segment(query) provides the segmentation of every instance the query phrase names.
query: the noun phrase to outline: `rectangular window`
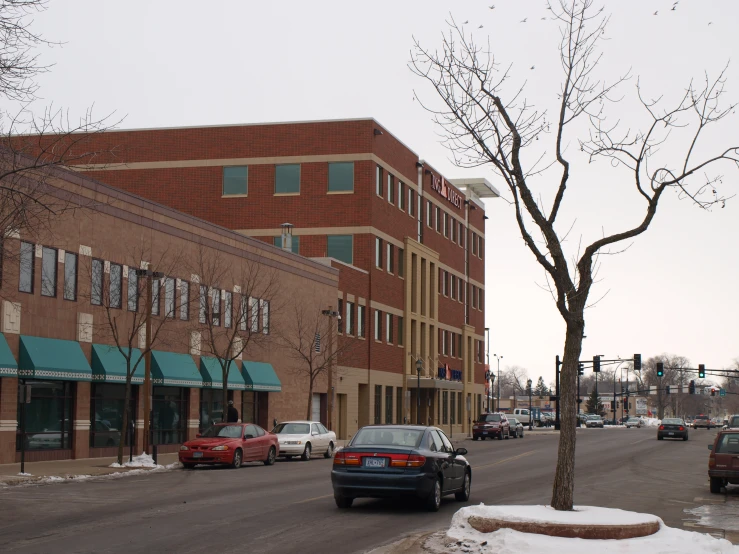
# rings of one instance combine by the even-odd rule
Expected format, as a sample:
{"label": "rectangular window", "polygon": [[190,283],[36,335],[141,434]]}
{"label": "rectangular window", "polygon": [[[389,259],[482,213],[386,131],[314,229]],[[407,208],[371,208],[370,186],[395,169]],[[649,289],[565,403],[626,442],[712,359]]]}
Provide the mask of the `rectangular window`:
{"label": "rectangular window", "polygon": [[208,306],[207,290],[207,286],[201,284],[199,288],[199,323],[204,324],[207,322]]}
{"label": "rectangular window", "polygon": [[[109,383],[91,383],[90,409],[90,438],[89,443],[91,447],[109,447],[117,444],[119,439],[119,429],[123,429],[123,415],[125,408],[125,386]],[[135,388],[131,392],[131,406],[135,411],[136,401]],[[124,445],[129,445],[130,433],[123,432]]]}
{"label": "rectangular window", "polygon": [[448,215],[445,211],[443,214],[443,235],[444,237],[448,237],[449,233],[449,228]]}
{"label": "rectangular window", "polygon": [[211,302],[211,306],[212,324],[215,326],[221,326],[221,290],[217,287],[213,287],[210,292]]}
{"label": "rectangular window", "polygon": [[[338,298],[338,307],[337,311],[340,317],[342,316],[344,308],[343,300],[342,298]],[[340,322],[337,326],[337,333],[341,334],[344,331]]]}
{"label": "rectangular window", "polygon": [[354,303],[350,302],[346,302],[346,311],[345,318],[346,320],[345,325],[346,333],[350,335],[354,335],[355,331],[354,314]]}
{"label": "rectangular window", "polygon": [[477,309],[477,302],[476,287],[473,285],[471,285],[472,295],[471,293],[472,299],[472,300],[471,304],[473,309]]}
{"label": "rectangular window", "polygon": [[244,331],[247,329],[248,313],[248,301],[246,296],[241,296],[240,299],[239,319],[239,326],[240,330]]}
{"label": "rectangular window", "polygon": [[57,250],[53,248],[43,247],[42,250],[42,257],[41,296],[55,297],[57,292]]}
{"label": "rectangular window", "polygon": [[472,254],[474,255],[478,254],[477,253],[477,244],[476,235],[473,231],[472,233],[471,231]]}
{"label": "rectangular window", "polygon": [[110,263],[110,277],[109,296],[110,308],[122,308],[122,287],[123,267],[119,264]]}
{"label": "rectangular window", "polygon": [[275,194],[294,194],[300,192],[300,178],[301,168],[300,164],[275,165]]}
{"label": "rectangular window", "polygon": [[380,341],[382,336],[381,330],[382,312],[376,309],[374,313],[375,314],[374,321],[374,338],[376,341]]}
{"label": "rectangular window", "polygon": [[398,249],[398,265],[397,263],[398,268],[397,273],[399,277],[403,277],[404,275],[404,249]]}
{"label": "rectangular window", "polygon": [[251,316],[250,323],[250,332],[255,333],[259,332],[259,299],[255,298],[250,298],[250,312]]}
{"label": "rectangular window", "polygon": [[483,259],[483,250],[484,252],[483,243],[483,239],[480,235],[478,238],[479,239],[478,250],[478,255],[480,259]]}
{"label": "rectangular window", "polygon": [[457,396],[457,420],[459,424],[463,424],[462,416],[463,408],[462,393],[458,391]]}
{"label": "rectangular window", "polygon": [[348,264],[353,264],[353,235],[329,235],[327,238],[327,255],[338,260]]}
{"label": "rectangular window", "polygon": [[464,227],[460,221],[459,225],[458,234],[457,232],[458,246],[463,247]]}
{"label": "rectangular window", "polygon": [[353,191],[354,189],[354,162],[336,162],[328,164],[329,173],[328,177],[328,192]]}
{"label": "rectangular window", "polygon": [[450,331],[449,335],[450,341],[450,353],[451,357],[456,357],[456,335]]}
{"label": "rectangular window", "polygon": [[408,207],[408,214],[411,216],[415,215],[414,214],[414,193],[411,187],[409,185],[408,190],[408,196],[407,200],[408,204],[407,209]]}
{"label": "rectangular window", "polygon": [[96,259],[92,259],[91,292],[91,304],[96,305],[102,305],[103,286],[104,264],[102,260]]}
{"label": "rectangular window", "polygon": [[34,277],[34,253],[35,247],[32,243],[22,242],[20,244],[20,257],[19,280],[19,292],[33,293]]}
{"label": "rectangular window", "polygon": [[450,218],[451,220],[451,224],[450,239],[452,242],[456,242],[456,231],[457,223],[455,219],[454,218]]}
{"label": "rectangular window", "polygon": [[386,313],[386,342],[388,343],[392,343],[393,335],[393,317],[391,313]]}
{"label": "rectangular window", "polygon": [[65,300],[70,300],[75,301],[77,298],[77,263],[78,259],[77,254],[69,252],[65,252],[64,283],[64,291],[63,296]]}
{"label": "rectangular window", "polygon": [[180,309],[180,320],[186,321],[189,320],[189,288],[190,283],[184,280],[180,282],[180,302],[181,300]]}
{"label": "rectangular window", "polygon": [[458,292],[457,297],[459,302],[463,302],[464,298],[463,283],[465,282],[460,278],[458,278],[457,282],[458,288]]}
{"label": "rectangular window", "polygon": [[244,195],[248,194],[248,167],[223,167],[223,188],[222,192],[223,196],[234,195]]}
{"label": "rectangular window", "polygon": [[442,353],[444,356],[448,355],[447,331],[443,330],[441,330],[442,340]]}
{"label": "rectangular window", "polygon": [[231,328],[232,324],[233,293],[229,291],[226,291],[224,297],[224,327]]}
{"label": "rectangular window", "polygon": [[129,311],[135,312],[138,311],[138,301],[139,297],[138,278],[135,268],[130,267],[128,271],[127,305]]}
{"label": "rectangular window", "polygon": [[398,319],[398,324],[397,343],[399,346],[403,346],[404,342],[404,318],[399,316]]}
{"label": "rectangular window", "polygon": [[394,245],[387,243],[387,269],[388,273],[393,273],[394,269]]}
{"label": "rectangular window", "polygon": [[448,391],[442,391],[442,424],[448,424]]}
{"label": "rectangular window", "polygon": [[[299,255],[300,236],[293,235],[291,238],[291,252]],[[273,242],[274,246],[279,247],[277,248],[282,248],[282,236],[277,236],[279,237],[274,237]]]}
{"label": "rectangular window", "polygon": [[405,188],[403,183],[402,182],[398,182],[398,205],[399,209],[404,210],[405,210]]}
{"label": "rectangular window", "polygon": [[375,262],[377,268],[382,268],[382,239],[375,237]]}
{"label": "rectangular window", "polygon": [[374,410],[374,424],[381,424],[381,414],[382,392],[382,385],[375,385]]}
{"label": "rectangular window", "polygon": [[451,275],[450,280],[451,281],[450,285],[450,296],[452,300],[456,300],[456,277],[453,275]]}
{"label": "rectangular window", "polygon": [[385,386],[385,424],[393,424],[393,386]]}
{"label": "rectangular window", "polygon": [[23,440],[26,450],[50,450],[69,449],[72,445],[72,431],[74,396],[72,382],[35,379],[31,391],[31,402],[27,405],[17,402],[17,421],[20,421],[22,408],[26,411],[25,435],[18,432],[16,436],[16,450],[19,451]]}
{"label": "rectangular window", "polygon": [[262,334],[269,334],[269,302],[266,300],[260,300],[260,305],[262,312]]}
{"label": "rectangular window", "polygon": [[484,297],[484,293],[483,289],[479,288],[478,291],[479,296],[478,299],[478,307],[480,310],[484,310],[484,305],[483,301]]}
{"label": "rectangular window", "polygon": [[383,177],[382,175],[383,171],[381,167],[380,166],[376,166],[376,195],[381,197],[383,194],[382,187],[383,181]]}
{"label": "rectangular window", "polygon": [[463,342],[463,337],[461,334],[457,334],[457,354],[459,358],[462,358]]}
{"label": "rectangular window", "polygon": [[437,205],[437,207],[435,207],[435,228],[436,232],[439,232],[440,230],[441,217],[440,216],[440,209]]}
{"label": "rectangular window", "polygon": [[357,308],[357,319],[358,337],[365,337],[366,324],[365,317],[365,310],[366,312],[365,306],[359,305]]}
{"label": "rectangular window", "polygon": [[456,424],[456,396],[457,396],[455,392],[450,392],[451,399],[450,414],[450,424],[452,425]]}
{"label": "rectangular window", "polygon": [[444,296],[448,296],[448,273],[445,271],[443,271],[443,276],[442,283],[443,281],[442,291]]}
{"label": "rectangular window", "polygon": [[431,201],[426,201],[426,223],[429,228],[433,227],[432,226]]}
{"label": "rectangular window", "polygon": [[152,288],[152,315],[159,315],[160,311],[160,295],[161,283],[159,279],[153,279],[151,284]]}
{"label": "rectangular window", "polygon": [[403,420],[404,403],[403,400],[403,390],[401,386],[396,389],[396,424],[400,425],[404,423]]}
{"label": "rectangular window", "polygon": [[394,177],[388,173],[387,180],[387,199],[389,203],[394,204]]}

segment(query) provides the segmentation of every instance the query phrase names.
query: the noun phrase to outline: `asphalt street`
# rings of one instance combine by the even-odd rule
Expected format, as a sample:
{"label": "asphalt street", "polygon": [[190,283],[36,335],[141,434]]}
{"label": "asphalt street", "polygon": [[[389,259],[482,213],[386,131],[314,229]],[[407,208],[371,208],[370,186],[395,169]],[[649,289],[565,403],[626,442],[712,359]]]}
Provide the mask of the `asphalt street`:
{"label": "asphalt street", "polygon": [[[411,534],[446,528],[461,503],[447,496],[439,513],[428,513],[412,502],[358,499],[350,510],[336,509],[330,481],[331,460],[316,458],[310,461],[278,461],[274,466],[250,465],[237,470],[216,468],[174,471],[116,479],[0,489],[0,543],[2,552],[26,553],[49,552],[65,553],[212,552],[288,553],[339,552],[363,552]],[[576,503],[655,513],[671,526],[683,527],[686,508],[695,508],[710,501],[707,478],[707,444],[712,441],[716,431],[692,430],[689,441],[657,441],[655,428],[635,429],[580,429],[577,436]],[[520,439],[479,441],[455,440],[455,446],[466,446],[473,472],[471,504],[549,504],[559,435],[533,432]]]}

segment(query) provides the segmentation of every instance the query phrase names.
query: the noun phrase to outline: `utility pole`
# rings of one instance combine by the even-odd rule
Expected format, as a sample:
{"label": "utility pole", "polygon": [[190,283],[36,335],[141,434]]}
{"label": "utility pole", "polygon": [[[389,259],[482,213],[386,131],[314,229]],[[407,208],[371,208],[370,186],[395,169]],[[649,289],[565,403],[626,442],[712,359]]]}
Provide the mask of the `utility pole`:
{"label": "utility pole", "polygon": [[327,376],[328,383],[327,388],[327,426],[330,431],[333,430],[333,400],[334,394],[333,365],[334,361],[333,356],[333,318],[338,318],[340,321],[340,315],[337,311],[333,311],[333,306],[329,306],[328,310],[322,310],[322,315],[328,316],[328,327],[327,352],[329,357],[328,361]]}
{"label": "utility pole", "polygon": [[561,364],[559,355],[556,355],[555,368],[555,373],[556,401],[555,424],[555,429],[558,430],[560,429],[560,366]]}

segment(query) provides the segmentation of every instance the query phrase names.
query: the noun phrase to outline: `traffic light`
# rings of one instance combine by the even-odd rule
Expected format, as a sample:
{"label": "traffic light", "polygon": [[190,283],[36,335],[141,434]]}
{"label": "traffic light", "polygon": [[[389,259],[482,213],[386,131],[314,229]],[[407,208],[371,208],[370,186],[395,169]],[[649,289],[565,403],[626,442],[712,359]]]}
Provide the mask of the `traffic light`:
{"label": "traffic light", "polygon": [[699,378],[704,379],[706,374],[705,371],[705,365],[703,364],[699,364],[699,372],[698,374]]}
{"label": "traffic light", "polygon": [[578,371],[578,375],[581,376],[585,375],[584,374],[584,365],[583,363],[579,363]]}
{"label": "traffic light", "polygon": [[665,388],[666,395],[669,395],[670,393],[670,385],[667,385]]}
{"label": "traffic light", "polygon": [[595,372],[599,372],[601,371],[600,362],[600,356],[594,356],[593,359],[593,371]]}
{"label": "traffic light", "polygon": [[640,371],[642,367],[641,366],[641,355],[639,354],[634,354],[633,362],[634,364],[634,370],[636,371]]}
{"label": "traffic light", "polygon": [[695,394],[695,381],[693,380],[692,379],[689,383],[689,394]]}
{"label": "traffic light", "polygon": [[715,389],[713,388],[712,387],[710,395],[713,397],[714,395],[715,397]]}
{"label": "traffic light", "polygon": [[657,368],[657,376],[661,378],[664,374],[664,366],[663,362],[657,362],[656,366]]}

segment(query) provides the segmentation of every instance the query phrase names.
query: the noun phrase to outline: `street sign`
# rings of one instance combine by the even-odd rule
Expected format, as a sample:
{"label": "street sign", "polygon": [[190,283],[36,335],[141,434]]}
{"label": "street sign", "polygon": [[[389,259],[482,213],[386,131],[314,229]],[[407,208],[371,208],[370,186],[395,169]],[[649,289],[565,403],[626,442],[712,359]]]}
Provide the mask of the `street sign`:
{"label": "street sign", "polygon": [[647,413],[647,399],[645,398],[637,398],[636,401],[636,414],[639,415],[646,415]]}
{"label": "street sign", "polygon": [[720,389],[720,396],[722,397],[726,396],[726,392],[724,388]]}

